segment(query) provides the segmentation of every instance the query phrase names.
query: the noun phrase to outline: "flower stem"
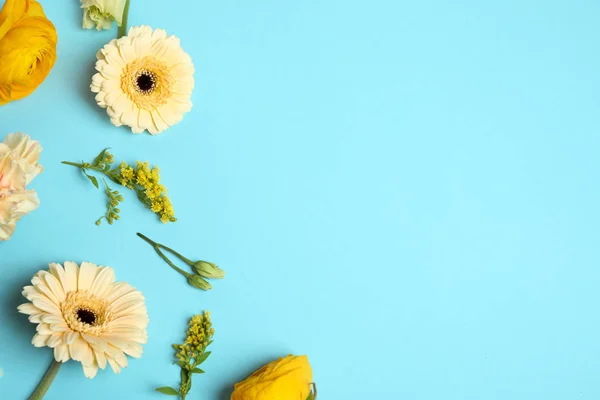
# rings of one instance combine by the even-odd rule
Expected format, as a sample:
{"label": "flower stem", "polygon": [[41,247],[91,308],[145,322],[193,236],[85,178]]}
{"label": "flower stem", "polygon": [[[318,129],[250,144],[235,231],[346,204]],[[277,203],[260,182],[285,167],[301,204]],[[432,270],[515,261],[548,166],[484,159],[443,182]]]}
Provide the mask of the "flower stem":
{"label": "flower stem", "polygon": [[74,162],[62,161],[62,164],[73,166],[81,168],[85,167],[84,166],[83,164],[75,163]]}
{"label": "flower stem", "polygon": [[62,364],[63,363],[53,360],[53,362],[46,373],[36,389],[29,399],[30,400],[39,400],[43,399],[44,395],[45,395],[57,374]]}
{"label": "flower stem", "polygon": [[194,264],[193,262],[179,253],[172,249],[168,247],[161,244],[158,244],[159,247],[167,251],[168,251],[179,258],[184,262],[190,266],[193,266]]}
{"label": "flower stem", "polygon": [[160,245],[157,243],[153,241],[144,235],[140,233],[137,233],[138,236],[150,244],[154,249],[159,256],[173,269],[181,274],[187,278],[191,276],[192,274],[186,272],[179,268],[171,262],[171,260],[161,251],[159,247]]}
{"label": "flower stem", "polygon": [[126,3],[125,3],[121,26],[119,27],[118,34],[118,38],[120,38],[127,35],[128,19],[129,10],[130,6],[130,0],[126,0]]}

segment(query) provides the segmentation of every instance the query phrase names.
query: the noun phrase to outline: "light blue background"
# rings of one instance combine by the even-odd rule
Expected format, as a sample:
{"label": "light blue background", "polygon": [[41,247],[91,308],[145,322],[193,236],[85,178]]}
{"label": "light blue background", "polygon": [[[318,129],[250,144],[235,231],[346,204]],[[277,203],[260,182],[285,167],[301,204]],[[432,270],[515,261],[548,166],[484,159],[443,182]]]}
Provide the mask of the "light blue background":
{"label": "light blue background", "polygon": [[[59,32],[58,63],[45,83],[29,98],[0,108],[0,135],[23,130],[42,142],[45,172],[34,181],[43,205],[20,223],[12,241],[0,244],[0,363],[6,374],[0,381],[1,400],[25,399],[50,364],[51,351],[29,345],[35,327],[15,311],[22,300],[20,290],[36,271],[52,261],[85,260],[115,267],[118,279],[130,282],[146,294],[151,322],[143,359],[132,361],[119,377],[106,370],[93,380],[85,380],[79,364],[70,363],[62,369],[47,399],[161,399],[153,388],[179,382],[170,344],[182,340],[188,317],[205,309],[212,310],[217,337],[204,375],[196,378],[190,399],[228,399],[232,384],[273,358],[290,353],[309,354],[322,400],[405,399],[492,399],[600,399],[599,268],[600,191],[598,118],[600,85],[600,3],[590,0],[467,0],[187,1],[132,0],[131,23],[161,27],[178,36],[197,66],[194,107],[181,124],[157,137],[132,135],[124,128],[114,128],[89,91],[96,51],[116,32],[82,31],[77,0],[42,2]],[[104,196],[61,160],[88,160],[108,145],[120,160],[146,159],[160,166],[180,222],[163,226],[128,193],[119,224],[97,228],[93,222],[103,212]],[[218,262],[229,274],[207,294],[192,289],[134,235],[138,230],[188,255]]]}

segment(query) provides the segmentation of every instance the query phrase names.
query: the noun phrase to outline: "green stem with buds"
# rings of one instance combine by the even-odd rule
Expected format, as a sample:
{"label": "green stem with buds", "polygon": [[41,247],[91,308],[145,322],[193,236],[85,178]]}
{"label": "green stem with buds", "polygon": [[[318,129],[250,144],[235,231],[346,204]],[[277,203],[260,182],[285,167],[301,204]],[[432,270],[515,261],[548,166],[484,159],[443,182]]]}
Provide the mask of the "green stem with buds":
{"label": "green stem with buds", "polygon": [[[137,233],[137,235],[151,245],[160,257],[172,268],[187,278],[189,278],[192,274],[186,272],[174,265],[171,261],[160,249],[160,247],[164,247],[150,239],[141,233]],[[169,250],[166,246],[164,249]]]}
{"label": "green stem with buds", "polygon": [[29,399],[30,400],[41,400],[44,396],[50,387],[54,379],[58,373],[62,363],[57,361],[53,360],[53,362],[46,373],[36,389]]}
{"label": "green stem with buds", "polygon": [[130,7],[130,0],[126,0],[126,3],[125,3],[121,26],[119,27],[118,34],[118,38],[120,38],[127,35],[128,20],[128,16]]}

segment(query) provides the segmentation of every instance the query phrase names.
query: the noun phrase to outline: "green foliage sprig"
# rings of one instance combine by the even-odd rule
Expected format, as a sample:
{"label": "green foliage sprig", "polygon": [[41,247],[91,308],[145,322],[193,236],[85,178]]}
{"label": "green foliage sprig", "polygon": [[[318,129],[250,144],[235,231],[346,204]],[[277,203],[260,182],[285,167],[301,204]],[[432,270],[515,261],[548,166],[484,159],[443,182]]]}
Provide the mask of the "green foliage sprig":
{"label": "green foliage sprig", "polygon": [[158,388],[155,390],[166,395],[179,396],[184,400],[192,387],[192,376],[195,374],[202,374],[205,372],[198,367],[208,358],[211,352],[205,350],[213,341],[214,331],[210,317],[210,313],[205,310],[202,314],[196,315],[191,318],[187,332],[185,341],[181,344],[174,344],[173,347],[176,351],[175,355],[178,361],[174,363],[181,368],[180,376],[181,380],[180,385],[178,390],[172,387],[168,386]]}
{"label": "green foliage sprig", "polygon": [[[149,163],[137,161],[136,166],[131,166],[124,162],[113,168],[114,156],[104,148],[91,163],[83,162],[79,163],[63,161],[64,164],[79,168],[95,187],[99,188],[98,179],[89,173],[91,171],[103,174],[111,181],[134,191],[140,201],[160,218],[161,222],[166,223],[176,221],[172,204],[166,189],[160,182],[160,172],[157,166],[150,168]],[[107,196],[107,210],[104,216],[97,220],[95,224],[100,225],[104,218],[110,225],[116,220],[119,220],[120,209],[117,207],[123,198],[118,191],[113,191],[104,179],[106,188],[105,192]]]}
{"label": "green foliage sprig", "polygon": [[[137,235],[151,245],[159,256],[173,269],[185,277],[190,285],[196,288],[206,291],[211,289],[212,287],[206,279],[223,279],[226,273],[214,263],[201,260],[195,261],[190,260],[174,250],[166,246],[156,242],[141,233],[137,233]],[[177,257],[191,268],[193,272],[191,273],[185,271],[176,266],[166,255],[162,250],[164,250],[172,254]]]}

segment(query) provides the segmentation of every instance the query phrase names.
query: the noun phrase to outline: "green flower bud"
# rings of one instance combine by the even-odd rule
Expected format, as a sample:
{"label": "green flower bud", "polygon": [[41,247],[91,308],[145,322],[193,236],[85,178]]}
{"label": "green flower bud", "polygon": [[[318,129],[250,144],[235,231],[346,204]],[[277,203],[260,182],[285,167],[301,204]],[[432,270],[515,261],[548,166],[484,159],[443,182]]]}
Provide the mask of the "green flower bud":
{"label": "green flower bud", "polygon": [[205,278],[210,279],[221,279],[225,277],[225,272],[216,265],[216,264],[204,261],[199,261],[193,264],[193,268],[197,274]]}
{"label": "green flower bud", "polygon": [[190,275],[188,278],[188,283],[192,286],[199,289],[204,290],[206,291],[211,289],[212,287],[206,280],[201,277],[197,275]]}

